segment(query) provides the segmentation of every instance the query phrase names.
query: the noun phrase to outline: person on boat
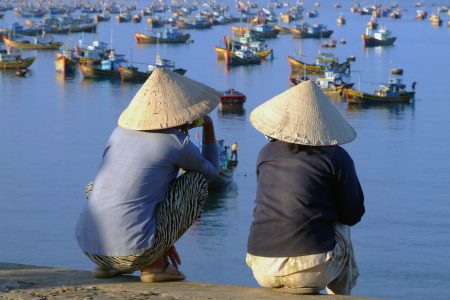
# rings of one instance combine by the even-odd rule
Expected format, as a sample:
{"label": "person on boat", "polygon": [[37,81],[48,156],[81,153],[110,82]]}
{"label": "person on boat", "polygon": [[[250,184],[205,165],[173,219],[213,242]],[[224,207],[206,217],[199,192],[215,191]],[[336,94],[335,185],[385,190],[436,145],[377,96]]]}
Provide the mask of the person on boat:
{"label": "person on boat", "polygon": [[415,89],[417,82],[414,81],[412,84],[412,91],[415,91]]}
{"label": "person on boat", "polygon": [[303,294],[317,294],[321,290],[327,288],[328,293],[349,295],[356,282],[358,273],[350,237],[350,227],[359,222],[365,212],[363,192],[357,176],[352,158],[340,145],[350,142],[356,138],[356,132],[344,119],[318,86],[313,81],[309,80],[293,87],[254,109],[250,116],[250,121],[254,127],[268,138],[269,142],[261,149],[257,162],[257,180],[256,205],[253,212],[253,219],[249,234],[246,261],[258,283],[262,286],[284,292]]}
{"label": "person on boat", "polygon": [[237,162],[238,158],[238,143],[236,142],[232,144],[230,148],[231,150],[231,155],[230,160],[235,161],[233,162]]}
{"label": "person on boat", "polygon": [[[141,270],[140,280],[144,282],[153,282],[182,280],[186,277],[177,269],[181,261],[174,244],[198,218],[208,192],[207,179],[215,178],[219,171],[218,151],[212,119],[206,115],[218,105],[220,94],[215,90],[179,74],[157,68],[134,97],[129,105],[122,113],[104,151],[102,161],[92,186],[88,193],[89,198],[79,218],[76,230],[76,238],[82,250],[96,265],[93,276],[100,278],[111,277]],[[203,118],[203,134],[202,151],[189,139],[188,130],[194,127],[198,118]],[[184,172],[181,176],[177,177],[181,168]]]}

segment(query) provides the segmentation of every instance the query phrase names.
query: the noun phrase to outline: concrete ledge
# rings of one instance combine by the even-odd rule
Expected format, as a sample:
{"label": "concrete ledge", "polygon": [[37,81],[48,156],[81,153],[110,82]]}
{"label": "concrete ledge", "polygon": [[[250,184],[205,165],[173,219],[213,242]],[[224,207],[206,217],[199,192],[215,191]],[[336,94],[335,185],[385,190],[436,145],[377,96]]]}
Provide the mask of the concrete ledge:
{"label": "concrete ledge", "polygon": [[355,300],[368,298],[341,296],[302,296],[278,293],[267,289],[196,282],[172,282],[152,284],[141,283],[137,276],[121,276],[109,279],[99,279],[93,278],[91,272],[5,263],[0,263],[0,299],[31,299],[35,300],[56,299],[146,299],[183,300],[187,299],[206,300],[257,299],[322,299],[327,298],[335,300],[348,299]]}

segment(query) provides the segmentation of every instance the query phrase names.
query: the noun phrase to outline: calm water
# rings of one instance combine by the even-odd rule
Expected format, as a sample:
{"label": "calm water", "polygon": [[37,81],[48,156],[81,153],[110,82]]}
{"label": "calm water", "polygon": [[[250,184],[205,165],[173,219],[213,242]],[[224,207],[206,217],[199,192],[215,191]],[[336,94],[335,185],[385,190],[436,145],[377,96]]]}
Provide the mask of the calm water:
{"label": "calm water", "polygon": [[[450,148],[450,99],[448,95],[449,77],[450,30],[445,27],[448,17],[443,15],[444,27],[434,29],[428,21],[414,21],[415,10],[408,1],[398,2],[408,9],[400,20],[380,19],[398,38],[394,47],[363,50],[360,36],[369,17],[350,14],[348,3],[339,10],[334,8],[334,2],[323,1],[318,21],[334,29],[334,39],[345,38],[348,43],[329,50],[342,59],[353,54],[357,58],[352,67],[352,78],[363,90],[370,91],[387,80],[391,67],[403,67],[406,84],[418,81],[415,103],[390,106],[352,107],[339,100],[332,101],[358,132],[358,139],[345,147],[353,156],[366,197],[367,212],[362,222],[354,227],[352,234],[361,276],[353,294],[396,299],[446,299],[450,280]],[[80,75],[68,81],[56,75],[53,63],[56,53],[28,51],[23,56],[37,55],[37,59],[27,78],[16,78],[14,73],[0,72],[0,261],[74,268],[90,270],[93,266],[81,253],[74,238],[74,227],[85,200],[83,196],[84,185],[95,175],[103,148],[119,116],[138,89],[139,85],[83,80]],[[188,70],[187,76],[221,90],[232,86],[248,95],[244,115],[224,115],[215,110],[211,115],[215,122],[217,135],[230,143],[237,141],[240,146],[240,163],[235,174],[235,183],[224,193],[211,195],[202,218],[177,244],[183,259],[182,269],[190,280],[257,286],[245,264],[246,241],[250,225],[256,186],[255,162],[258,151],[266,141],[248,122],[248,113],[259,104],[289,88],[287,55],[298,53],[300,43],[288,34],[266,42],[274,50],[274,59],[258,66],[240,67],[226,71],[223,64],[216,61],[213,45],[219,43],[222,36],[230,32],[229,26],[217,26],[210,30],[190,32],[195,42],[189,45],[163,46],[147,45],[139,46],[134,43],[133,33],[144,29],[144,24],[118,24],[113,20],[108,23],[101,23],[97,34],[84,34],[84,41],[89,43],[96,39],[110,42],[112,35],[114,48],[137,62],[153,63],[158,52],[165,58],[175,59],[177,66]],[[304,59],[313,61],[321,41],[305,40],[303,44]],[[82,35],[58,36],[59,40],[76,44]],[[347,18],[347,25],[338,28],[335,21],[342,10]],[[16,17],[9,11],[0,25],[5,28]]]}

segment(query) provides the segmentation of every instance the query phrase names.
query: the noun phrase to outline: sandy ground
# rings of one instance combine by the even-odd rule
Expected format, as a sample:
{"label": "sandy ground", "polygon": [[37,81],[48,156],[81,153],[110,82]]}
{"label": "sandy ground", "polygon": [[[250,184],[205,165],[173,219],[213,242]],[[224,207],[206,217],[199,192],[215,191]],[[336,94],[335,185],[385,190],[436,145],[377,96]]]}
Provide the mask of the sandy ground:
{"label": "sandy ground", "polygon": [[82,271],[5,263],[0,263],[0,299],[20,299],[29,300],[64,299],[135,299],[194,300],[213,300],[250,299],[295,299],[299,300],[308,299],[331,299],[335,300],[348,299],[355,300],[368,298],[337,296],[303,296],[277,293],[268,289],[225,285],[185,281],[181,282],[170,282],[153,284],[141,283],[137,276],[121,276],[109,279],[95,279],[90,272]]}

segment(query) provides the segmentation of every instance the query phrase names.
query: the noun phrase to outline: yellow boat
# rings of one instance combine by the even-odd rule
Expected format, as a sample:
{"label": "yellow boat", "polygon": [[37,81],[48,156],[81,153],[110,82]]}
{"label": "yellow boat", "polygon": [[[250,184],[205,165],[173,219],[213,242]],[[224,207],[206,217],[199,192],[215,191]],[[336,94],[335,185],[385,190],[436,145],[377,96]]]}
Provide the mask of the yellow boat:
{"label": "yellow boat", "polygon": [[27,68],[35,61],[36,57],[29,57],[24,59],[18,54],[12,54],[5,50],[0,50],[0,69],[25,69]]}
{"label": "yellow boat", "polygon": [[349,72],[350,64],[348,60],[341,64],[339,64],[337,58],[331,54],[327,54],[323,53],[316,60],[316,64],[309,64],[296,59],[291,56],[288,56],[288,61],[291,68],[291,74],[295,74],[304,72],[316,74],[323,74],[326,68],[331,68],[337,71],[342,73]]}
{"label": "yellow boat", "polygon": [[[217,46],[215,46],[215,50],[217,55],[217,58],[220,60],[225,60],[225,58],[226,60],[227,50],[228,49]],[[258,52],[254,52],[262,59],[264,59],[266,58],[270,55],[272,54],[272,49],[269,49]]]}
{"label": "yellow boat", "polygon": [[62,42],[57,42],[47,41],[41,40],[37,38],[34,38],[34,41],[30,42],[31,41],[19,41],[10,39],[4,36],[3,37],[3,41],[5,45],[9,48],[14,47],[12,48],[17,48],[31,50],[56,50],[60,48],[63,44]]}

